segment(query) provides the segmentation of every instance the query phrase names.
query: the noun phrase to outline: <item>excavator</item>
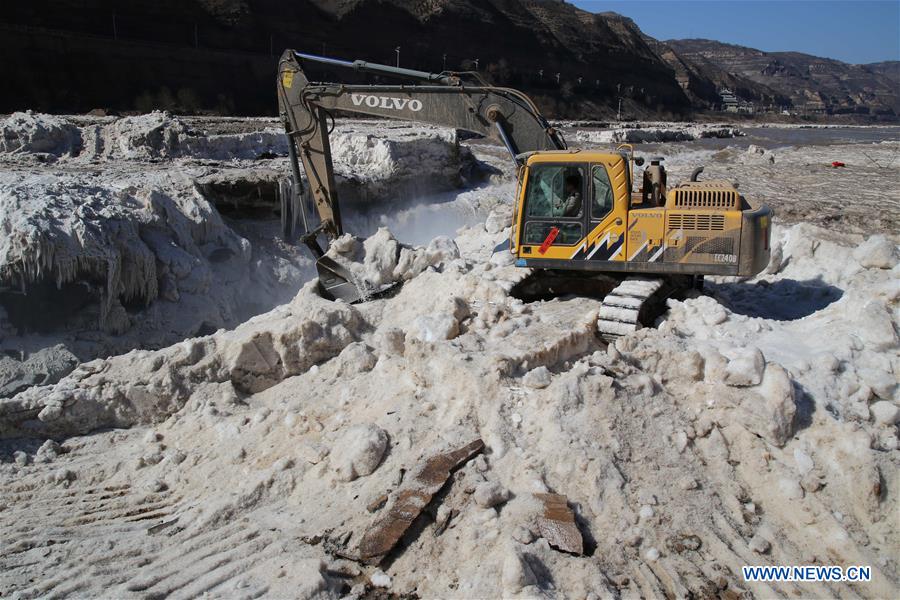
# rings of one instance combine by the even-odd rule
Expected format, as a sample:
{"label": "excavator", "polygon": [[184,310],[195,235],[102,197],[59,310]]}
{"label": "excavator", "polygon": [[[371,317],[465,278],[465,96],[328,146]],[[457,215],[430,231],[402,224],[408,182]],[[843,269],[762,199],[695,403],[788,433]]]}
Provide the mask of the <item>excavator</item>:
{"label": "excavator", "polygon": [[[286,130],[293,185],[281,202],[283,236],[290,242],[298,237],[316,257],[320,289],[324,297],[353,303],[369,297],[346,269],[328,256],[318,240],[321,235],[329,242],[344,234],[329,142],[334,111],[425,123],[463,130],[500,143],[508,150],[517,171],[517,187],[509,240],[504,250],[513,254],[515,266],[532,269],[535,277],[527,278],[522,293],[536,297],[566,289],[559,281],[581,282],[573,287],[603,297],[597,325],[601,336],[610,341],[651,322],[656,308],[667,298],[701,287],[704,275],[751,277],[762,271],[769,263],[772,210],[768,206],[747,201],[728,180],[697,180],[702,168],[696,169],[687,182],[669,187],[662,158],[653,158],[640,175],[642,185],[634,191],[635,168],[645,164],[627,144],[612,151],[569,149],[561,132],[549,124],[529,97],[514,89],[491,86],[475,72],[427,72],[365,62],[336,59],[286,50],[279,60],[277,87],[280,117]],[[403,80],[396,86],[310,81],[302,66],[306,63]],[[302,164],[319,221],[314,227],[306,211],[300,172]]]}

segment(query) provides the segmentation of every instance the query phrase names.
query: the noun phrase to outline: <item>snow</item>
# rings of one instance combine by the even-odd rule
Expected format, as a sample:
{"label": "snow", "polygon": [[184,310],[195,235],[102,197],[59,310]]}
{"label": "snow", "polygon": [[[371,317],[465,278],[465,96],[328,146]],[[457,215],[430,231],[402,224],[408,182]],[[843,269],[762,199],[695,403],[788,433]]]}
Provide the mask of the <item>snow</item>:
{"label": "snow", "polygon": [[[739,568],[759,553],[788,564],[817,564],[845,556],[848,563],[872,565],[874,579],[863,588],[810,584],[803,594],[893,597],[898,586],[895,498],[898,487],[898,269],[890,220],[890,205],[862,233],[861,206],[848,207],[846,227],[818,227],[818,209],[777,221],[770,269],[754,279],[707,278],[707,294],[674,301],[659,322],[606,346],[595,333],[599,300],[576,296],[524,303],[509,292],[528,272],[492,258],[494,248],[508,237],[502,219],[513,186],[503,182],[467,192],[467,200],[481,199],[480,222],[414,246],[388,226],[333,245],[331,254],[372,284],[403,284],[389,294],[355,306],[326,301],[300,276],[290,298],[232,326],[173,343],[83,362],[70,373],[0,400],[0,524],[4,532],[1,595],[48,595],[53,591],[84,595],[185,595],[335,597],[383,593],[444,597],[556,596],[565,597],[681,597],[709,593],[766,597],[792,594],[792,589],[742,581]],[[162,255],[180,296],[173,309],[194,316],[208,296],[188,301],[219,278],[209,251],[246,238],[209,208],[212,222],[199,214],[200,199],[162,186],[174,169],[139,175],[115,165],[121,201],[129,206],[155,184],[173,246],[139,234],[159,274]],[[453,473],[388,560],[376,565],[352,560],[358,542],[426,459],[481,438],[486,449]],[[776,163],[743,161],[744,151],[676,150],[670,180],[688,174],[698,155],[740,180],[742,193],[789,204],[808,164],[839,151],[853,165],[870,145],[779,150]],[[574,557],[552,548],[535,524],[543,509],[534,492],[565,494],[589,553]],[[26,162],[16,162],[0,178],[61,199],[67,183],[90,179],[76,168],[53,179]],[[238,273],[230,287],[253,288],[252,273],[274,262],[253,243],[247,267],[241,254],[224,259]],[[816,202],[826,207],[854,184],[838,180]],[[887,186],[875,168],[847,178]],[[125,310],[137,322],[159,303],[160,285],[150,307]],[[109,570],[84,571],[85,561],[104,561]],[[884,267],[863,265],[876,253]],[[193,271],[210,269],[206,282]],[[111,233],[97,226],[96,240]],[[56,166],[79,159],[60,156]]]}

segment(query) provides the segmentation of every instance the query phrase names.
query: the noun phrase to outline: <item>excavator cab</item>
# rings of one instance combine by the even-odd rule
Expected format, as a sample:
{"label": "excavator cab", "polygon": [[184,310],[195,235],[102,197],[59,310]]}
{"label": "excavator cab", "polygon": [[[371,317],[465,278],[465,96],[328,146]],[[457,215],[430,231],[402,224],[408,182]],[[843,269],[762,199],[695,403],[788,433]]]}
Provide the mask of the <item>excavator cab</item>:
{"label": "excavator cab", "polygon": [[629,171],[624,155],[573,150],[535,153],[527,157],[525,167],[522,171],[516,213],[517,219],[510,247],[521,263],[536,259],[547,268],[567,269],[570,261],[621,260],[628,209],[627,195]]}

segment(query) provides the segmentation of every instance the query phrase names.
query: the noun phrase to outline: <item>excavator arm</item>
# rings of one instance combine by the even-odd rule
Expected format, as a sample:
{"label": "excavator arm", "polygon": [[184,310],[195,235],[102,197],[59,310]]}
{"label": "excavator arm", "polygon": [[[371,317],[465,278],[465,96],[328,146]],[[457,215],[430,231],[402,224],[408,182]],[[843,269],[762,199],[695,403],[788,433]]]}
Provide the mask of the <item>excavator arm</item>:
{"label": "excavator arm", "polygon": [[[282,199],[283,235],[287,241],[293,241],[301,224],[303,228],[300,238],[317,257],[320,277],[334,276],[335,287],[342,286],[349,299],[353,292],[340,282],[348,273],[335,271],[335,263],[327,258],[317,240],[320,233],[330,241],[343,234],[340,208],[335,183],[329,136],[333,123],[332,110],[444,126],[468,131],[503,143],[517,164],[521,162],[520,155],[532,151],[566,149],[566,145],[560,134],[550,126],[530,99],[516,90],[489,86],[475,74],[459,73],[431,73],[356,61],[352,62],[322,57],[286,50],[280,58],[277,84],[280,116],[286,129],[294,185],[291,198]],[[303,61],[403,79],[416,83],[399,85],[352,85],[329,82],[310,82],[302,67]],[[319,219],[319,225],[311,230],[301,199],[300,163],[305,171]]]}

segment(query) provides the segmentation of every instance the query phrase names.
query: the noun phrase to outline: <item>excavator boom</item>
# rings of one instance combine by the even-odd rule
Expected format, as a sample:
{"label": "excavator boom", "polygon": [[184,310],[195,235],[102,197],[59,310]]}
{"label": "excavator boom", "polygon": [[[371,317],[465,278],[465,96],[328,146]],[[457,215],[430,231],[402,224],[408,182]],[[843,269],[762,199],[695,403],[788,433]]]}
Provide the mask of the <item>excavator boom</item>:
{"label": "excavator boom", "polygon": [[[281,57],[277,84],[280,115],[287,134],[293,181],[293,198],[282,199],[283,236],[289,241],[296,239],[299,227],[304,230],[298,235],[317,257],[321,283],[329,295],[355,300],[354,285],[346,285],[348,273],[339,271],[316,239],[321,233],[330,241],[343,234],[340,206],[336,189],[329,137],[335,111],[404,120],[461,129],[498,141],[506,147],[518,165],[522,155],[533,151],[566,149],[566,145],[559,132],[552,128],[529,98],[516,90],[490,86],[475,75],[463,73],[431,73],[358,61],[353,62],[317,56],[286,50]],[[415,83],[398,85],[357,85],[329,82],[310,82],[302,66],[304,62],[409,80]],[[301,201],[300,163],[304,168],[320,223],[312,229]]]}

